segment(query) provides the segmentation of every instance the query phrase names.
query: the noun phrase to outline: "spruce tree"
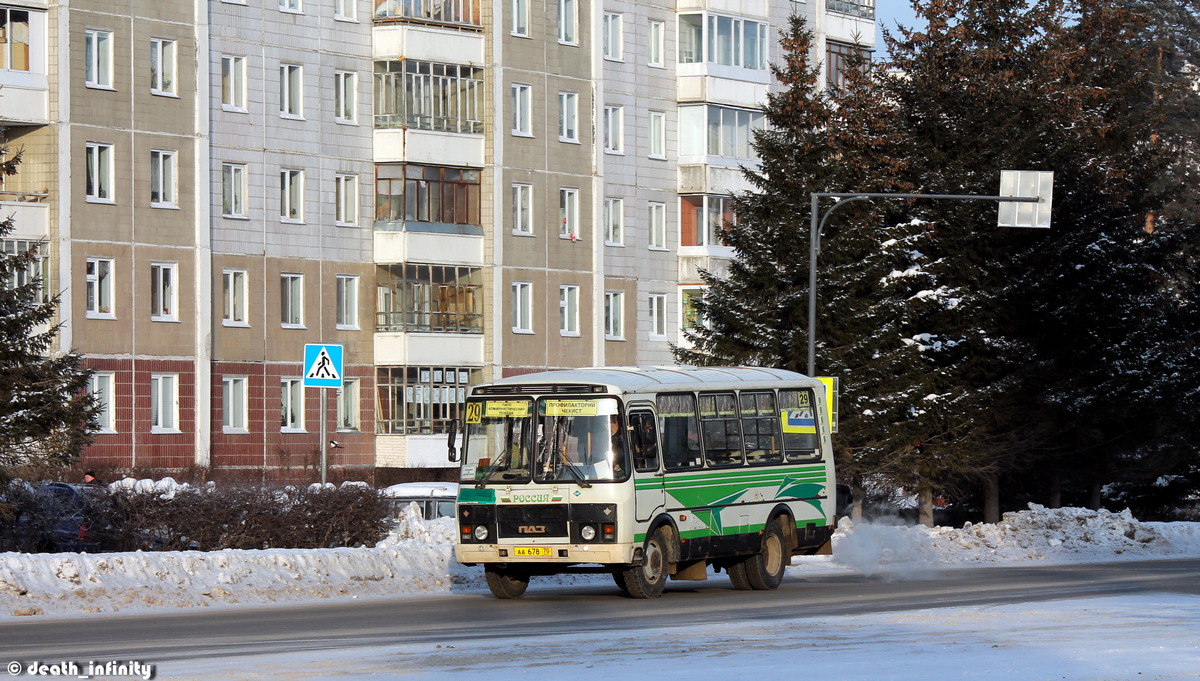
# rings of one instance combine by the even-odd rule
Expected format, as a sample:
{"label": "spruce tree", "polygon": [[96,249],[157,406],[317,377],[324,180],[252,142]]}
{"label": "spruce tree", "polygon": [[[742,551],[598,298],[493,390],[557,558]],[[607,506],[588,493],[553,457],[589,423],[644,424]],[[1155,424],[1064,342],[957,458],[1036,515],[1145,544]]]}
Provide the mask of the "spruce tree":
{"label": "spruce tree", "polygon": [[[54,322],[59,296],[44,296],[42,276],[24,277],[39,257],[38,248],[29,251],[0,254],[0,466],[42,468],[70,464],[91,440],[90,432],[94,426],[97,407],[86,389],[91,372],[82,367],[82,359],[76,352],[53,353],[53,343],[59,327]],[[15,175],[21,154],[6,158],[6,150],[0,148],[0,171],[5,175]],[[0,222],[0,239],[13,231],[11,217]]]}

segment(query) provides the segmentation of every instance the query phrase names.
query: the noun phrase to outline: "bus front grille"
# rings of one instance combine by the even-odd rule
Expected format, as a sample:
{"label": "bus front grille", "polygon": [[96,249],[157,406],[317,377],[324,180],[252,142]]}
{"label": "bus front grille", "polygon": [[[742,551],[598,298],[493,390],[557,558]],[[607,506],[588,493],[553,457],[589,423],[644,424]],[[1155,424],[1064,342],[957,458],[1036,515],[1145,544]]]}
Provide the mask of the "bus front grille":
{"label": "bus front grille", "polygon": [[554,537],[566,537],[568,533],[568,510],[566,505],[505,505],[496,507],[499,538],[536,539]]}

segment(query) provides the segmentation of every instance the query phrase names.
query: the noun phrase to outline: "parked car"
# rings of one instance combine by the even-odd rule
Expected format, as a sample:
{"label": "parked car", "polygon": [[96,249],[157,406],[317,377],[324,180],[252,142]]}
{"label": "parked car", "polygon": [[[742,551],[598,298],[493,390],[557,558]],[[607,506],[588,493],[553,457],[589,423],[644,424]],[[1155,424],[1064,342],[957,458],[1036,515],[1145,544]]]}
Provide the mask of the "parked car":
{"label": "parked car", "polygon": [[100,488],[90,485],[59,482],[32,483],[28,488],[31,492],[26,503],[17,508],[14,526],[14,533],[18,547],[26,551],[57,552],[97,552],[100,548],[99,529],[94,522],[93,515],[97,501],[102,493]]}
{"label": "parked car", "polygon": [[397,517],[412,504],[416,503],[421,510],[425,520],[455,516],[455,503],[458,492],[458,483],[427,482],[416,483],[401,483],[384,488],[383,494],[388,497],[393,517]]}

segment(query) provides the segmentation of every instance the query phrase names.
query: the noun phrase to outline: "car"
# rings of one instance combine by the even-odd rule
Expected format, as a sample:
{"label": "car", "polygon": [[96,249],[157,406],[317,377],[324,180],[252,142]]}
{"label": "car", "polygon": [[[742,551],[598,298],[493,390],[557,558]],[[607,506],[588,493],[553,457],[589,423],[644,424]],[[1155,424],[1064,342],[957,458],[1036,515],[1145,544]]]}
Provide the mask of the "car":
{"label": "car", "polygon": [[93,485],[58,482],[31,483],[27,488],[30,492],[25,503],[18,506],[14,527],[18,546],[25,550],[40,552],[96,552],[100,550],[100,534],[93,518],[97,504],[103,493],[102,489]]}
{"label": "car", "polygon": [[412,504],[416,503],[422,512],[423,518],[430,520],[438,518],[455,516],[455,504],[458,492],[458,484],[443,482],[413,482],[395,484],[383,489],[383,494],[388,498],[393,517],[397,517]]}

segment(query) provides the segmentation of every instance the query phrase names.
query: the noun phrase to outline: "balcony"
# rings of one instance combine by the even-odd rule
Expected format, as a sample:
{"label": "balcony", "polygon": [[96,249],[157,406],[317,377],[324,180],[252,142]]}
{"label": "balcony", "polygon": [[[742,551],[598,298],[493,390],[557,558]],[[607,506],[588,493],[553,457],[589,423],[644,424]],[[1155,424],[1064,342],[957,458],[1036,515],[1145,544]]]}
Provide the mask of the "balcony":
{"label": "balcony", "polygon": [[377,0],[374,13],[375,24],[395,22],[411,22],[472,29],[482,29],[482,14],[479,0]]}
{"label": "balcony", "polygon": [[6,220],[11,216],[13,220],[13,235],[24,237],[39,238],[47,237],[49,233],[49,205],[46,201],[47,193],[32,193],[5,191],[0,191],[0,220]]}
{"label": "balcony", "polygon": [[827,0],[826,5],[828,13],[843,14],[871,21],[875,21],[875,0]]}

